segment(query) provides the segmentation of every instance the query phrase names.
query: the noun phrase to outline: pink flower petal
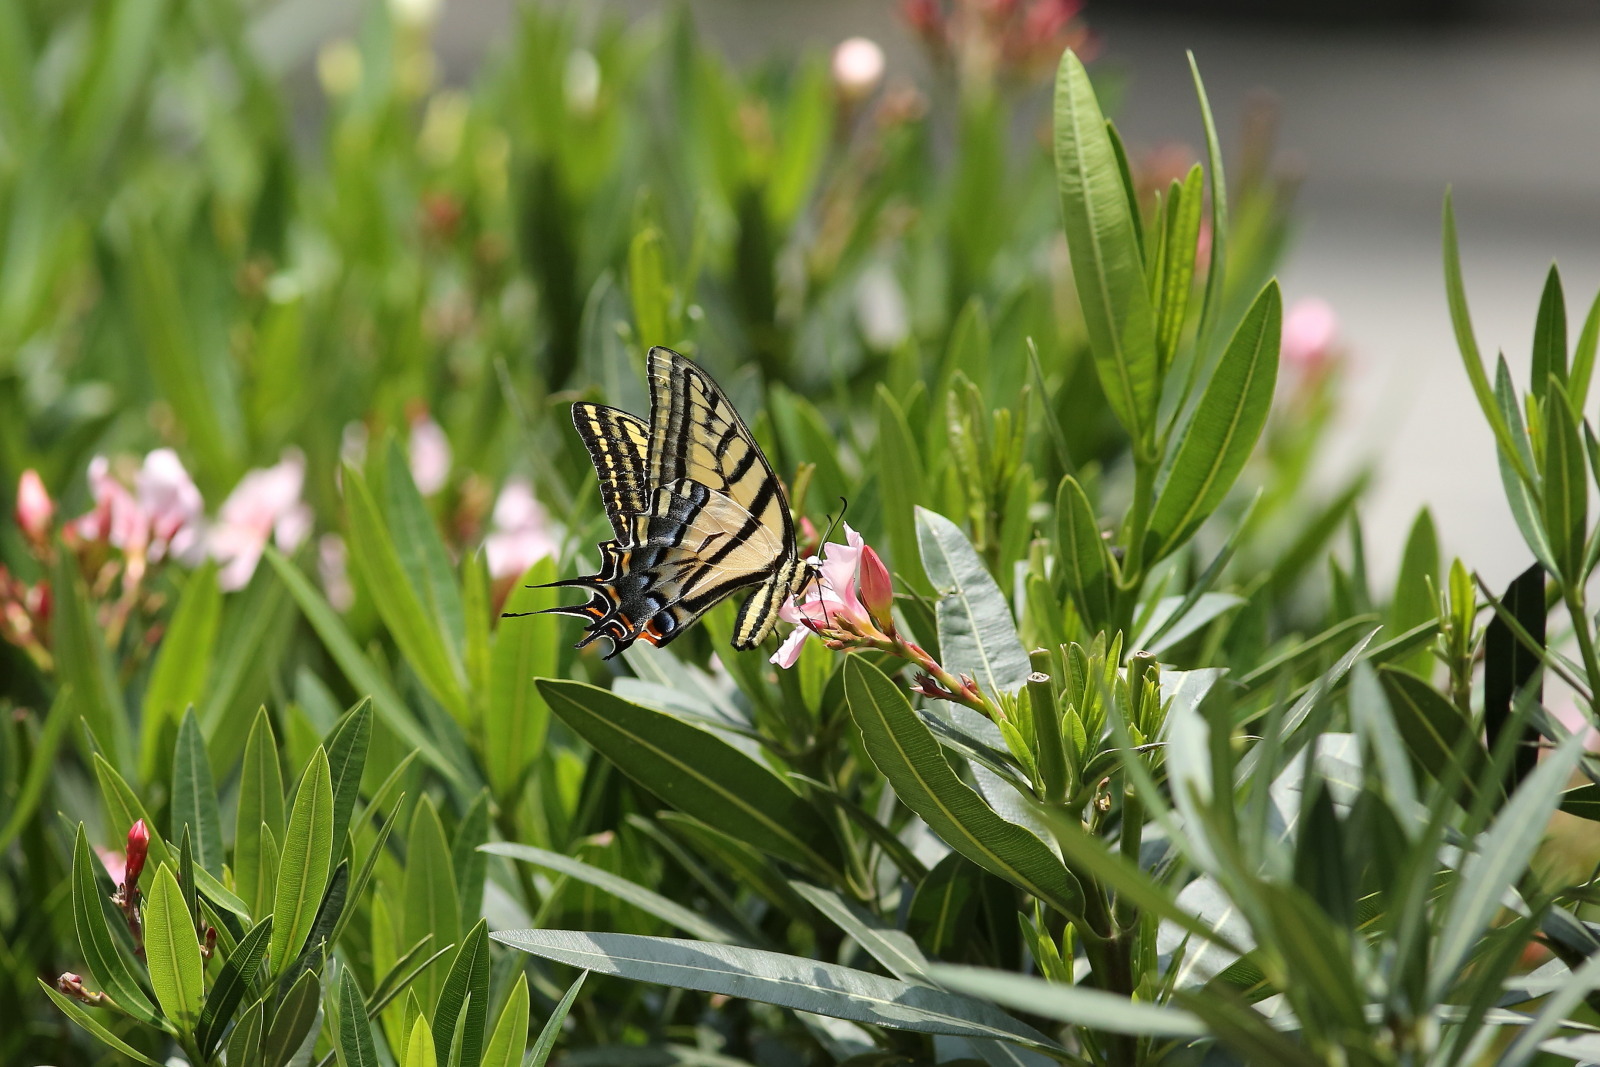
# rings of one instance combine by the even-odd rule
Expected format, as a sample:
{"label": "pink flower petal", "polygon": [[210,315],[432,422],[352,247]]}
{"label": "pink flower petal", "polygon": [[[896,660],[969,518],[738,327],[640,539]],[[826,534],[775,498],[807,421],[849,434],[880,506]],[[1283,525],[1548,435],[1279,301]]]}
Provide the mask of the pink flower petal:
{"label": "pink flower petal", "polygon": [[799,658],[805,641],[809,632],[804,626],[798,626],[788,634],[777,651],[770,657],[769,662],[785,669],[792,668]]}

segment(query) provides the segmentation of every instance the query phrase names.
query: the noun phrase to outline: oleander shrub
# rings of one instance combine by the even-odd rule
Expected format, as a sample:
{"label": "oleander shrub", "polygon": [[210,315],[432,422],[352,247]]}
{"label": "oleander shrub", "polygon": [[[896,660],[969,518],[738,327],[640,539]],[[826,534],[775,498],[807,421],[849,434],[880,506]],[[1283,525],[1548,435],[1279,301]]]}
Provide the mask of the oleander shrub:
{"label": "oleander shrub", "polygon": [[[1225,146],[1195,68],[1197,159],[1129,151],[1105,112],[1076,5],[905,5],[940,82],[931,95],[881,72],[870,44],[733,68],[677,14],[631,25],[530,3],[470,86],[438,84],[428,4],[370,5],[355,39],[325,45],[306,76],[284,76],[275,11],[240,5],[21,3],[6,11],[0,130],[0,480],[17,489],[0,562],[0,1062],[297,1064],[1398,1064],[1588,1062],[1600,1056],[1593,855],[1582,829],[1600,815],[1600,768],[1585,748],[1600,672],[1589,586],[1600,552],[1588,505],[1600,452],[1585,412],[1600,333],[1600,300],[1573,331],[1554,269],[1535,323],[1528,385],[1477,347],[1447,198],[1443,271],[1456,335],[1530,559],[1508,590],[1486,587],[1419,514],[1393,585],[1373,587],[1357,508],[1366,474],[1327,488],[1308,478],[1336,404],[1341,355],[1314,306],[1285,309],[1273,272],[1288,235],[1293,191],[1265,142]],[[730,650],[737,604],[725,600],[668,648],[580,649],[552,582],[589,572],[610,528],[567,408],[581,399],[645,413],[644,352],[658,343],[684,352],[715,374],[772,462],[819,573],[760,652]]]}

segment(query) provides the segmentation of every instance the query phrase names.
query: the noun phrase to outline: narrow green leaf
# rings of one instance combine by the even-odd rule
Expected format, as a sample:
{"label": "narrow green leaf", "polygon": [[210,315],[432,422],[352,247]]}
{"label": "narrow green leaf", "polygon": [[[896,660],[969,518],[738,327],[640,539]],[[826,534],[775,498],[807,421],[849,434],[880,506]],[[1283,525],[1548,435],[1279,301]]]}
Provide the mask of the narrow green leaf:
{"label": "narrow green leaf", "polygon": [[487,1023],[489,968],[486,920],[479,920],[468,933],[458,949],[444,982],[433,1017],[433,1035],[436,1048],[452,1049],[458,1039],[459,1029],[460,1053],[459,1060],[452,1054],[451,1062],[462,1067],[479,1067]]}
{"label": "narrow green leaf", "polygon": [[[1437,618],[1440,583],[1440,556],[1437,537],[1430,511],[1425,507],[1418,512],[1405,546],[1387,621],[1393,633],[1398,634]],[[1425,650],[1402,664],[1414,673],[1426,676],[1433,661],[1432,652]]]}
{"label": "narrow green leaf", "polygon": [[274,975],[281,975],[295,959],[309,933],[330,874],[332,850],[333,796],[326,753],[318,746],[300,780],[282,848],[272,912],[275,918],[270,954]]}
{"label": "narrow green leaf", "polygon": [[26,763],[21,782],[12,799],[11,808],[0,828],[0,855],[5,854],[10,844],[32,818],[42,799],[45,789],[56,773],[55,756],[61,741],[73,723],[79,720],[71,685],[67,683],[61,686],[45,718],[43,726]]}
{"label": "narrow green leaf", "polygon": [[260,1062],[260,1054],[262,1031],[265,1024],[265,1001],[256,1001],[244,1014],[229,1036],[226,1045],[227,1064],[256,1064]]}
{"label": "narrow green leaf", "polygon": [[64,1014],[110,1049],[132,1061],[152,1067],[167,1067],[160,1061],[154,1060],[130,1046],[78,1002],[62,994],[42,979],[38,979],[39,986]]}
{"label": "narrow green leaf", "polygon": [[391,534],[361,473],[348,463],[343,470],[343,484],[350,530],[352,564],[403,656],[427,689],[460,722],[468,721],[463,668],[432,623],[407,574]]}
{"label": "narrow green leaf", "polygon": [[958,852],[952,851],[940,860],[916,887],[907,917],[907,927],[915,936],[916,942],[935,957],[949,954],[966,941],[978,899],[979,881],[986,875]]}
{"label": "narrow green leaf", "polygon": [[307,970],[281,998],[262,1042],[263,1067],[287,1067],[294,1059],[308,1039],[314,1040],[313,1028],[317,1021],[320,1002],[320,981],[315,973]]}
{"label": "narrow green leaf", "polygon": [[[551,614],[527,614],[523,617],[502,619],[495,632],[490,657],[490,682],[484,722],[483,762],[488,783],[503,806],[509,804],[542,751],[548,730],[549,708],[535,686],[534,678],[557,675],[562,641],[559,618]],[[558,578],[555,561],[549,557],[536,562],[511,591],[504,608],[509,613],[536,613],[559,604],[559,590],[531,588],[553,582]]]}
{"label": "narrow green leaf", "polygon": [[538,686],[550,707],[564,722],[638,784],[680,810],[760,850],[818,870],[837,871],[837,846],[815,808],[764,765],[712,734],[669,715],[624,700],[607,691],[579,682],[539,679]]}
{"label": "narrow green leaf", "polygon": [[349,889],[349,860],[341,860],[329,878],[303,945],[294,962],[279,979],[279,988],[292,984],[304,970],[318,968],[321,962],[332,949],[332,936],[343,916]]}
{"label": "narrow green leaf", "polygon": [[960,528],[940,514],[918,506],[915,514],[921,554],[929,581],[940,594],[937,610],[941,664],[953,674],[970,674],[990,696],[1019,691],[1032,669],[1001,590]]}
{"label": "narrow green leaf", "polygon": [[1045,1036],[983,1002],[820,961],[768,951],[678,939],[553,930],[522,930],[495,933],[494,939],[513,948],[598,973],[770,1003],[797,1010],[916,1032],[1005,1040],[1050,1050],[1058,1047]]}
{"label": "narrow green leaf", "polygon": [[916,527],[915,509],[927,496],[921,453],[899,400],[880,382],[873,397],[878,433],[877,455],[879,462],[884,527],[888,540],[890,565],[914,588],[925,595],[933,593],[925,580]]}
{"label": "narrow green leaf", "polygon": [[209,873],[220,877],[225,857],[221,828],[221,820],[212,774],[198,720],[192,706],[184,713],[179,727],[173,760],[172,803],[172,829],[175,834],[184,826],[189,827],[195,860]]}
{"label": "narrow green leaf", "polygon": [[1569,395],[1576,410],[1581,411],[1585,408],[1594,369],[1597,351],[1600,347],[1600,295],[1598,293],[1587,314],[1574,349],[1568,387]]}
{"label": "narrow green leaf", "polygon": [[272,916],[268,915],[248,931],[233,951],[229,953],[211,991],[207,996],[196,1032],[196,1040],[204,1056],[209,1056],[216,1047],[244,996],[253,983],[266,952],[271,932]]}
{"label": "narrow green leaf", "polygon": [[124,1011],[134,1018],[151,1025],[162,1026],[161,1020],[116,943],[106,917],[103,902],[109,895],[102,886],[99,861],[91,851],[84,828],[80,822],[75,836],[72,866],[72,909],[79,947],[90,974]]}
{"label": "narrow green leaf", "polygon": [[1227,186],[1219,137],[1210,103],[1194,55],[1190,51],[1188,58],[1206,142],[1208,167],[1210,176],[1211,226],[1210,255],[1193,367],[1198,371],[1212,350],[1212,340],[1220,322],[1228,277],[1226,253],[1230,239],[1227,205]]}
{"label": "narrow green leaf", "polygon": [[102,746],[111,766],[121,773],[131,773],[131,742],[128,713],[104,637],[95,621],[79,571],[76,554],[58,545],[51,583],[53,610],[51,632],[58,676],[72,682],[78,711]]}
{"label": "narrow green leaf", "polygon": [[1203,1036],[1207,1031],[1199,1019],[1187,1011],[1134,1000],[1097,989],[1054,983],[1026,975],[969,966],[935,965],[930,969],[933,977],[949,989],[1034,1014],[1103,1031],[1141,1036],[1185,1038]]}
{"label": "narrow green leaf", "polygon": [[465,665],[462,655],[466,640],[465,614],[461,593],[447,552],[436,525],[412,478],[410,466],[397,438],[391,437],[386,451],[383,483],[384,511],[399,560],[439,637],[440,643],[454,670],[465,676]]}
{"label": "narrow green leaf", "polygon": [[1179,344],[1194,285],[1199,232],[1204,201],[1204,173],[1199,164],[1194,164],[1182,183],[1172,182],[1165,208],[1161,269],[1156,297],[1158,367],[1162,373],[1171,365]]}
{"label": "narrow green leaf", "polygon": [[1445,780],[1448,767],[1458,762],[1457,754],[1463,744],[1467,745],[1463,769],[1459,773],[1462,781],[1470,788],[1476,783],[1481,770],[1487,763],[1488,755],[1474,734],[1475,726],[1463,717],[1459,709],[1436,691],[1424,680],[1402,669],[1383,665],[1378,670],[1378,676],[1394,716],[1394,720],[1407,749],[1419,765],[1437,780]]}
{"label": "narrow green leaf", "polygon": [[174,861],[164,840],[156,829],[156,824],[127,782],[106,759],[96,752],[92,759],[101,797],[108,816],[108,824],[119,839],[136,821],[143,820],[149,832],[145,877],[147,884],[159,866]]}
{"label": "narrow green leaf", "polygon": [[854,902],[831,890],[796,880],[791,880],[792,888],[853,939],[897,979],[914,984],[930,984],[927,977],[930,963],[913,938],[903,931],[893,928]]}
{"label": "narrow green leaf", "polygon": [[455,785],[465,782],[461,769],[444,755],[428,732],[421,727],[398,694],[362,651],[344,623],[322,595],[296,567],[269,545],[264,554],[335,661],[357,692],[369,694],[385,724]]}
{"label": "narrow green leaf", "polygon": [[1553,377],[1564,385],[1568,378],[1566,308],[1558,267],[1552,262],[1546,281],[1537,313],[1532,352],[1532,392],[1542,400],[1546,394],[1549,380]]}
{"label": "narrow green leaf", "polygon": [[1068,589],[1081,616],[1092,629],[1109,621],[1111,598],[1111,562],[1106,544],[1100,533],[1097,519],[1083,489],[1073,477],[1067,476],[1063,480],[1058,491],[1056,513],[1058,527],[1057,551]]}
{"label": "narrow green leaf", "polygon": [[[434,945],[440,948],[460,943],[459,910],[450,850],[441,821],[431,798],[424,793],[415,808],[408,834],[400,920],[401,944],[413,944],[432,934]],[[436,1002],[444,980],[444,968],[433,967],[419,980],[419,997],[430,1011]]]}
{"label": "narrow green leaf", "polygon": [[530,997],[526,972],[519,975],[510,995],[500,1013],[491,1037],[483,1052],[482,1067],[517,1067],[521,1063],[523,1046],[527,1038],[531,1020]]}
{"label": "narrow green leaf", "polygon": [[252,907],[252,916],[258,916],[262,840],[261,827],[265,824],[274,835],[282,835],[284,816],[283,786],[276,741],[268,714],[263,706],[256,715],[247,740],[240,775],[233,858],[235,884],[241,897]]}
{"label": "narrow green leaf", "polygon": [[581,971],[545,1022],[524,1063],[524,1067],[545,1067],[559,1037],[564,1023],[589,972]]}
{"label": "narrow green leaf", "polygon": [[1544,426],[1542,518],[1558,573],[1566,583],[1579,583],[1584,579],[1581,569],[1587,531],[1588,474],[1584,449],[1577,430],[1578,420],[1567,401],[1563,386],[1552,378],[1544,406]]}
{"label": "narrow green leaf", "polygon": [[1063,55],[1057,74],[1054,101],[1054,136],[1057,182],[1073,275],[1096,369],[1111,409],[1141,452],[1150,447],[1159,388],[1154,318],[1143,274],[1141,250],[1113,145],[1086,69],[1070,49]]}
{"label": "narrow green leaf", "polygon": [[[340,970],[339,989],[339,1046],[343,1067],[378,1067],[379,1061],[365,1002],[354,975],[347,966]],[[511,1062],[493,1064],[492,1067],[515,1067]],[[526,975],[520,979],[526,1000]]]}
{"label": "narrow green leaf", "polygon": [[[217,582],[215,562],[207,562],[188,577],[170,622],[158,648],[143,699],[140,732],[140,778],[148,782],[157,776],[158,747],[165,727],[177,722],[187,708],[202,703],[222,615],[222,596]],[[203,858],[201,863],[216,873]]]}
{"label": "narrow green leaf", "polygon": [[419,1015],[411,1024],[409,1037],[403,1062],[404,1067],[438,1067],[435,1044],[427,1019]]}
{"label": "narrow green leaf", "polygon": [[468,929],[480,918],[487,874],[487,855],[478,850],[489,839],[489,795],[487,790],[480,790],[455,830],[452,846],[452,864],[456,878],[461,928]]}
{"label": "narrow green leaf", "polygon": [[981,867],[1025,889],[1069,917],[1082,915],[1083,894],[1076,880],[1035,835],[1001,817],[955,775],[927,727],[918,718],[900,687],[860,657],[849,657],[845,670],[845,689],[850,710],[873,762],[891,783],[902,802],[918,814],[951,847]]}
{"label": "narrow green leaf", "polygon": [[144,942],[151,983],[164,1014],[184,1035],[192,1032],[198,1020],[202,1001],[202,962],[194,926],[183,900],[183,894],[170,867],[164,864],[159,869],[145,911]]}
{"label": "narrow green leaf", "polygon": [[1186,541],[1222,501],[1245,464],[1265,424],[1275,386],[1281,330],[1281,296],[1275,280],[1264,287],[1239,324],[1172,451],[1148,526],[1154,546],[1147,554],[1150,561],[1161,559]]}
{"label": "narrow green leaf", "polygon": [[358,797],[370,739],[372,719],[372,701],[366,697],[344,716],[323,744],[328,759],[333,798],[331,840],[342,843]]}
{"label": "narrow green leaf", "polygon": [[482,852],[528,862],[593,886],[654,916],[701,940],[723,943],[736,943],[740,940],[715,923],[663,896],[632,881],[572,857],[527,845],[501,842],[494,842],[481,846]]}

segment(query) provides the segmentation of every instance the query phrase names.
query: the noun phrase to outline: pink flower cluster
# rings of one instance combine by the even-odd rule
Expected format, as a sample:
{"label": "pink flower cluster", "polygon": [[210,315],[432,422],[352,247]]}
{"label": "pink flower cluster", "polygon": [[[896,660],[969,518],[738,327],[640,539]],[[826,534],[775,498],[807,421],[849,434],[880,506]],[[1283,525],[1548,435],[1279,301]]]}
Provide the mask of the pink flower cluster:
{"label": "pink flower cluster", "polygon": [[901,11],[904,19],[937,61],[953,63],[965,78],[1004,75],[1031,78],[1051,69],[1068,47],[1087,59],[1095,41],[1080,19],[1083,0],[902,0]]}

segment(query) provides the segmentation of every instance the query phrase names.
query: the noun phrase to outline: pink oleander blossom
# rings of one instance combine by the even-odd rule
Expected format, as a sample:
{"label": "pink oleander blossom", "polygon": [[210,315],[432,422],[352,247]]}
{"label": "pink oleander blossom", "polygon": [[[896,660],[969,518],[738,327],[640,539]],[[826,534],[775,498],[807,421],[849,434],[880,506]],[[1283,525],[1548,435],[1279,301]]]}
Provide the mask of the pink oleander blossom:
{"label": "pink oleander blossom", "polygon": [[535,497],[531,485],[524,479],[515,477],[508,480],[496,500],[491,517],[491,530],[484,542],[489,574],[492,580],[517,579],[539,559],[556,554],[558,546],[548,514]]}
{"label": "pink oleander blossom", "polygon": [[864,551],[870,551],[859,533],[845,523],[846,545],[829,544],[824,559],[810,558],[807,563],[818,567],[817,577],[807,585],[798,603],[792,595],[780,609],[779,618],[795,626],[769,661],[788,669],[797,662],[807,636],[817,632],[872,627],[871,616],[857,594],[857,572]]}
{"label": "pink oleander blossom", "polygon": [[311,531],[313,517],[309,507],[300,500],[304,479],[305,459],[297,449],[288,449],[276,466],[248,471],[224,503],[207,539],[208,553],[222,564],[218,577],[221,589],[228,591],[239,590],[249,583],[269,539],[282,551],[293,551]]}
{"label": "pink oleander blossom", "polygon": [[319,538],[317,544],[317,569],[324,593],[330,605],[338,612],[347,612],[355,603],[355,592],[348,573],[347,550],[344,540],[337,533],[326,533]]}
{"label": "pink oleander blossom", "polygon": [[439,491],[447,484],[452,466],[452,450],[443,428],[425,412],[411,420],[408,446],[410,470],[418,491],[425,496],[431,496]]}
{"label": "pink oleander blossom", "polygon": [[51,525],[55,512],[55,506],[39,474],[35,470],[29,469],[23,472],[19,480],[16,499],[15,516],[18,526],[31,541],[40,544],[48,540]]}
{"label": "pink oleander blossom", "polygon": [[1282,330],[1281,356],[1285,363],[1307,372],[1315,371],[1326,365],[1336,352],[1339,335],[1338,317],[1330,304],[1319,298],[1312,297],[1299,299],[1289,306],[1284,316]]}
{"label": "pink oleander blossom", "polygon": [[88,478],[94,502],[93,510],[73,521],[69,529],[84,541],[104,541],[131,555],[142,555],[148,545],[150,534],[149,518],[131,492],[112,475],[109,460],[103,454],[92,457],[88,470]]}
{"label": "pink oleander blossom", "polygon": [[151,561],[158,561],[169,554],[187,565],[197,564],[204,553],[204,504],[200,493],[173,449],[164,448],[149,452],[134,479],[136,499],[149,524]]}

